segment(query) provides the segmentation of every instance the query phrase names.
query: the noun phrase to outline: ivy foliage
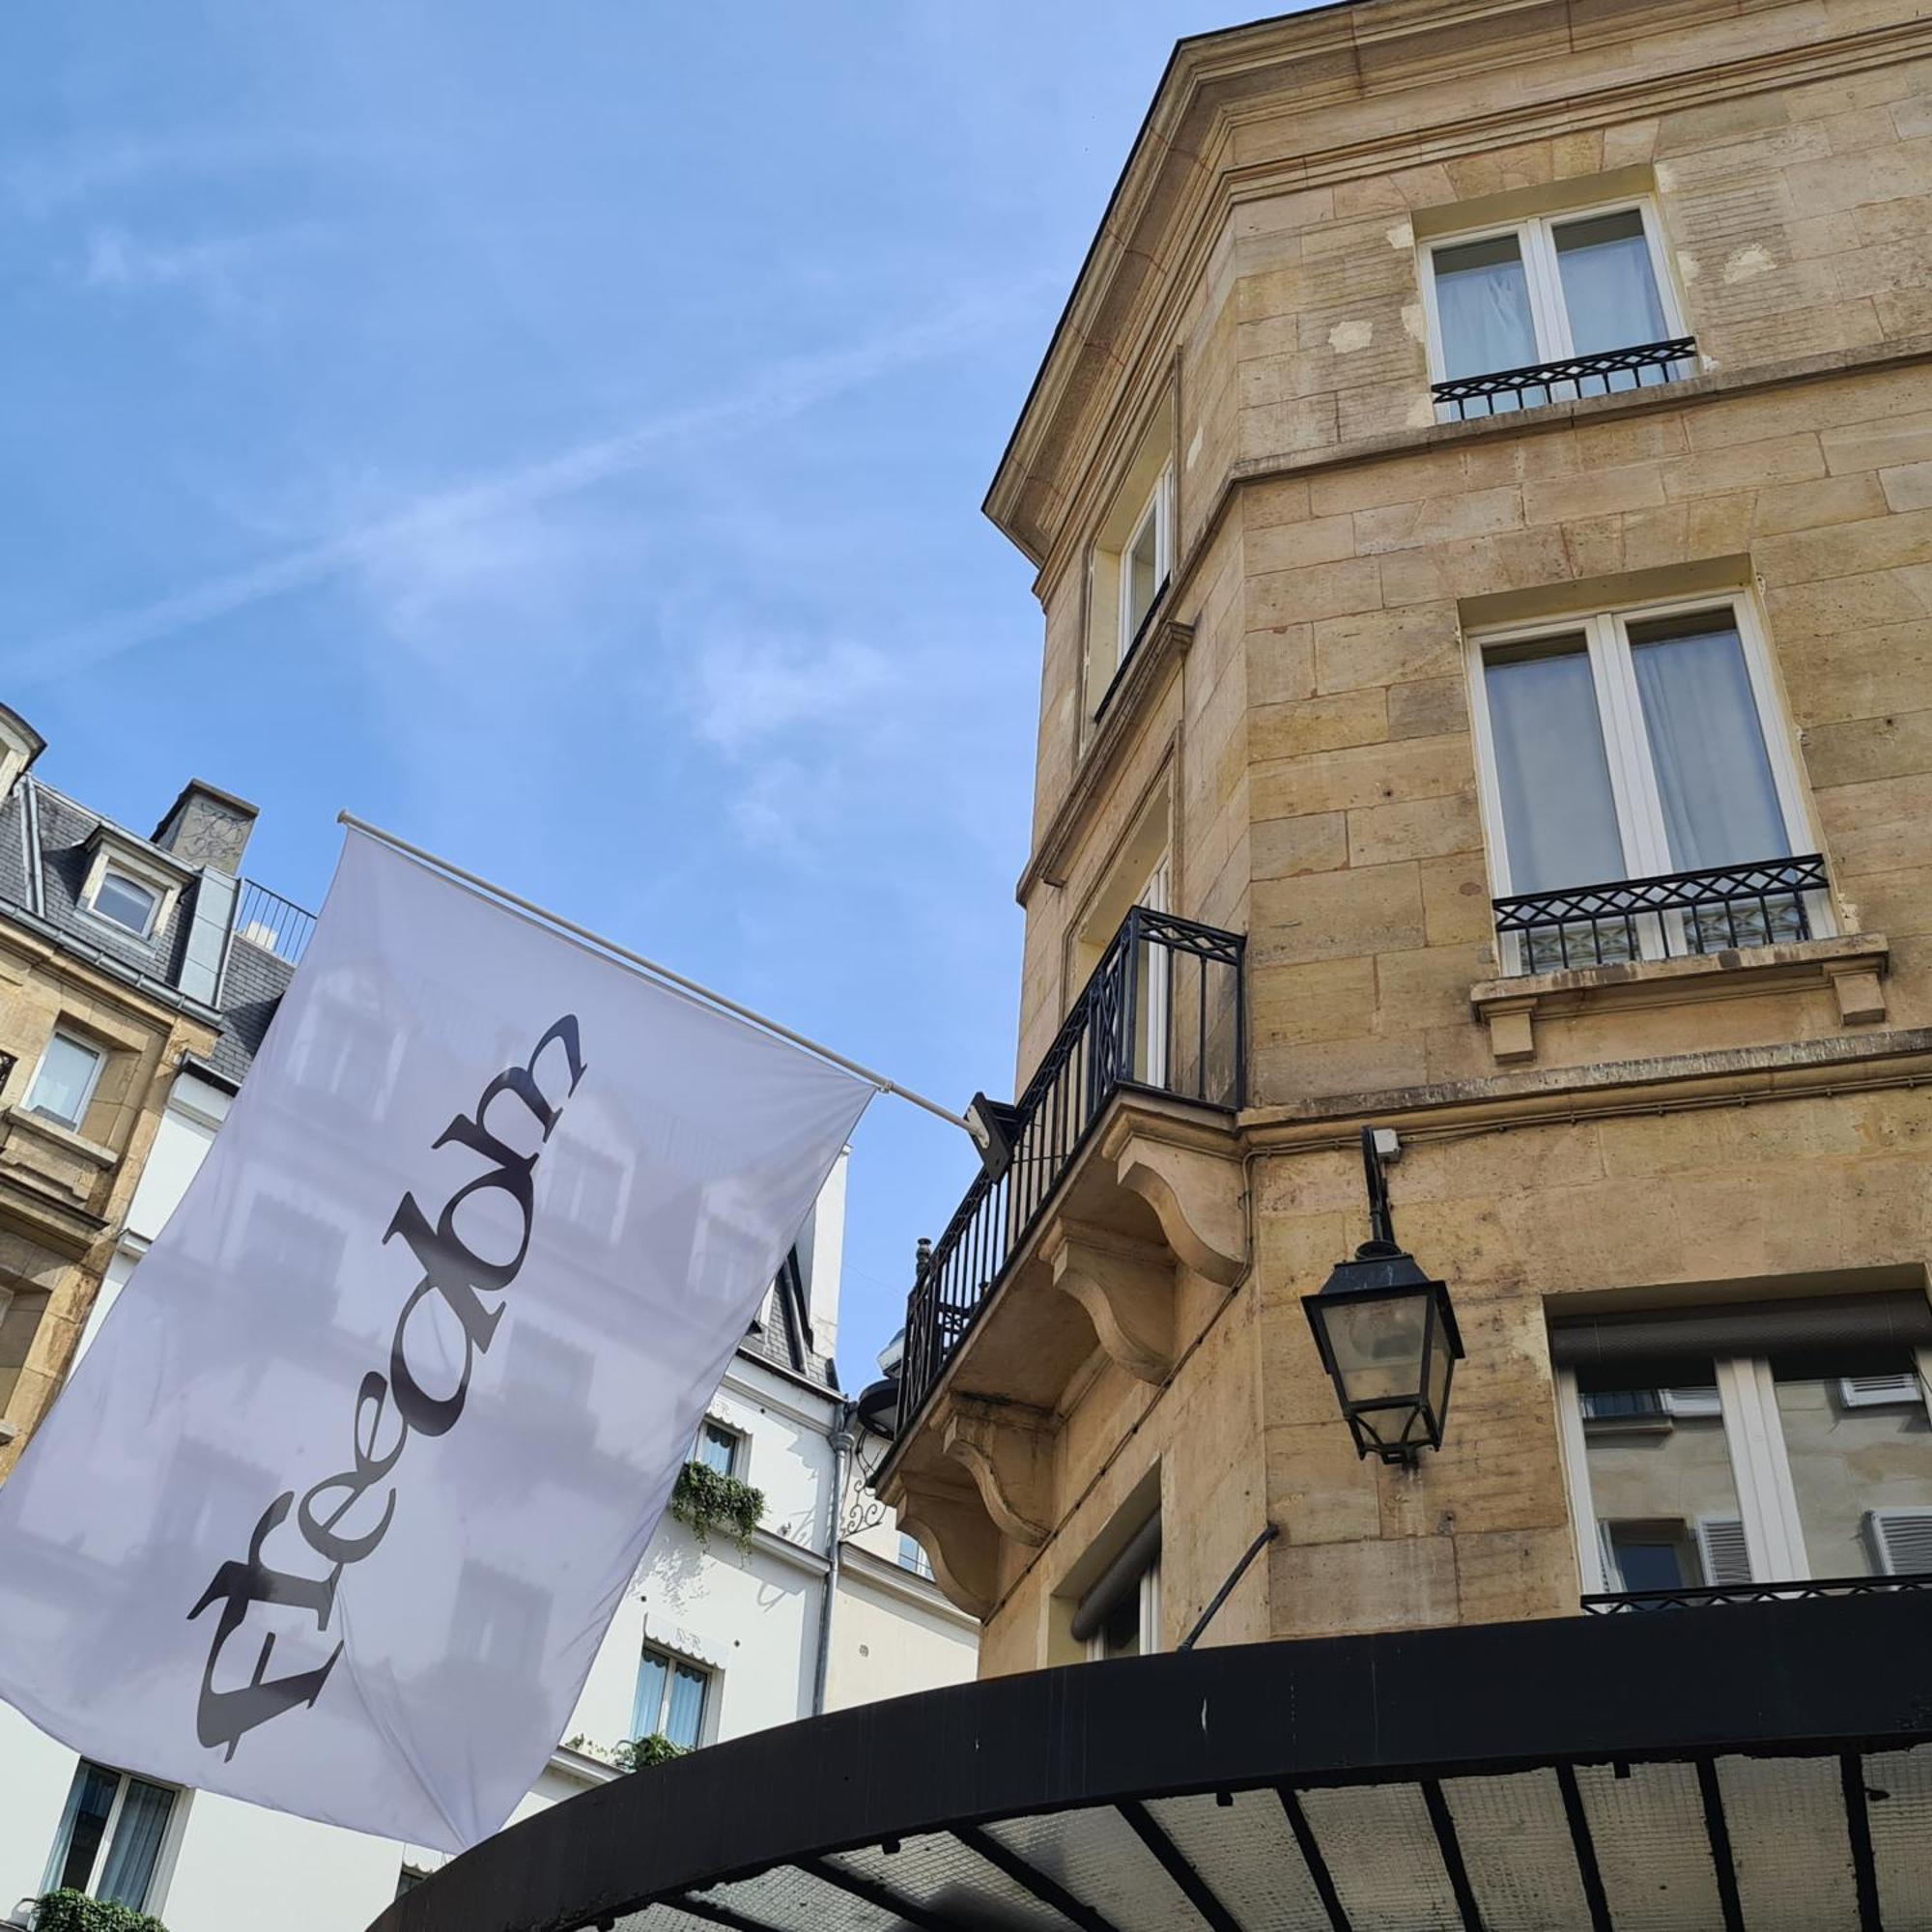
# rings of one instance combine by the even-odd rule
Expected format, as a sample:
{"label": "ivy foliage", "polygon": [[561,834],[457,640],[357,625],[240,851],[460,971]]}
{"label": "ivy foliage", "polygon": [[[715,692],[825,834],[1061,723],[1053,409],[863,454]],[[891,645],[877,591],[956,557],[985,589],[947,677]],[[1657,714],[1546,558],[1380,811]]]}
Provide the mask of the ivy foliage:
{"label": "ivy foliage", "polygon": [[74,1889],[58,1889],[40,1897],[34,1921],[36,1932],[167,1932],[160,1920],[122,1904],[99,1900]]}
{"label": "ivy foliage", "polygon": [[761,1491],[700,1463],[687,1462],[680,1472],[669,1504],[670,1515],[693,1531],[701,1546],[707,1546],[713,1529],[726,1531],[741,1549],[749,1549],[753,1533],[763,1518],[766,1503]]}
{"label": "ivy foliage", "polygon": [[689,1754],[689,1747],[676,1744],[662,1734],[655,1733],[619,1744],[612,1755],[612,1761],[621,1772],[634,1772],[661,1765]]}

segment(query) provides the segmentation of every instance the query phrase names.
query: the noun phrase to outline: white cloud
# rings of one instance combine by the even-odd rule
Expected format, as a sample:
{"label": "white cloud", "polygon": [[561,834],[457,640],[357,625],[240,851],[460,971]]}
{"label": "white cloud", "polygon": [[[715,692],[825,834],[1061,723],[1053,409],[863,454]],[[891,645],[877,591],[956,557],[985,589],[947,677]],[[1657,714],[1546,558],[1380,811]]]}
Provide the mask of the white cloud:
{"label": "white cloud", "polygon": [[318,231],[314,226],[292,227],[175,243],[147,242],[120,226],[107,225],[90,231],[80,270],[82,286],[112,295],[130,295],[160,291],[179,291],[198,298],[218,316],[231,320],[267,311],[263,278],[271,259],[312,240]]}
{"label": "white cloud", "polygon": [[737,757],[754,753],[775,739],[798,732],[849,731],[879,716],[880,707],[901,681],[894,663],[876,646],[845,639],[822,639],[714,637],[701,645],[694,672],[693,706],[700,737],[726,753]]}

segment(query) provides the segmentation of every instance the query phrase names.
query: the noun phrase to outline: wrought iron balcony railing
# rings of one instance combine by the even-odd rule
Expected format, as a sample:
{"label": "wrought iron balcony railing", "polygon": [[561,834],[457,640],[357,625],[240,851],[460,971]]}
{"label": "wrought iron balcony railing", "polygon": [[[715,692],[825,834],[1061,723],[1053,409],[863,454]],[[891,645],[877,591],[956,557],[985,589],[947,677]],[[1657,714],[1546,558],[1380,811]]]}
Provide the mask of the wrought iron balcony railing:
{"label": "wrought iron balcony railing", "polygon": [[1812,854],[1552,892],[1511,895],[1493,901],[1504,973],[1526,974],[1796,942],[1812,937],[1827,878],[1823,856]]}
{"label": "wrought iron balcony railing", "polygon": [[1245,1054],[1241,937],[1139,906],[1128,913],[1023,1094],[1006,1116],[1011,1158],[1001,1172],[991,1164],[975,1179],[940,1238],[922,1258],[908,1301],[899,1407],[901,1431],[917,1413],[945,1365],[1037,1221],[1112,1095],[1124,1089],[1160,1093],[1232,1111],[1241,1104]]}
{"label": "wrought iron balcony railing", "polygon": [[1704,1607],[1723,1605],[1813,1600],[1820,1598],[1932,1591],[1932,1576],[1919,1574],[1763,1583],[1687,1586],[1678,1589],[1583,1596],[1579,1605],[1585,1615],[1606,1615],[1647,1610]]}
{"label": "wrought iron balcony railing", "polygon": [[316,915],[245,877],[241,883],[241,894],[233,927],[235,935],[292,964],[298,963],[316,923]]}
{"label": "wrought iron balcony railing", "polygon": [[1685,336],[1645,345],[1572,357],[1488,374],[1435,383],[1431,390],[1445,419],[1467,419],[1684,380],[1695,371],[1695,337]]}

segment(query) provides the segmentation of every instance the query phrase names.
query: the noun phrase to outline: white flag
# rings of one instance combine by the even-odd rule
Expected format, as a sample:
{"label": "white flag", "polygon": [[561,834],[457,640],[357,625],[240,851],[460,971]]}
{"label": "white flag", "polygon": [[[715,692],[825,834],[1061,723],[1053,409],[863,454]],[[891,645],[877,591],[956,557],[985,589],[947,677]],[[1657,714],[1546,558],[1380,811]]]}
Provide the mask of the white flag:
{"label": "white flag", "polygon": [[0,1696],[87,1757],[358,1830],[459,1851],[499,1827],[544,1768],[656,1524],[714,1387],[873,1089],[846,1073],[521,918],[377,842],[353,834],[303,963],[210,1156],[0,1494]]}

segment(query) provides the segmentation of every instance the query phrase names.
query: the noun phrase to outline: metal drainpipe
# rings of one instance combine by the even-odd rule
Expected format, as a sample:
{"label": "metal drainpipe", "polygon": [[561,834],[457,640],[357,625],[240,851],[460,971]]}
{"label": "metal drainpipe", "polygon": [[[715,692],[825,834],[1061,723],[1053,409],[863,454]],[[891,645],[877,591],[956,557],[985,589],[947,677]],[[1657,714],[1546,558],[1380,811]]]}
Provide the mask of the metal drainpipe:
{"label": "metal drainpipe", "polygon": [[849,1458],[856,1442],[853,1427],[858,1406],[841,1398],[836,1410],[829,1435],[834,1453],[828,1526],[828,1562],[818,1640],[811,1712],[813,1716],[824,1714],[837,1590],[840,1569],[840,1520],[843,1489]]}

